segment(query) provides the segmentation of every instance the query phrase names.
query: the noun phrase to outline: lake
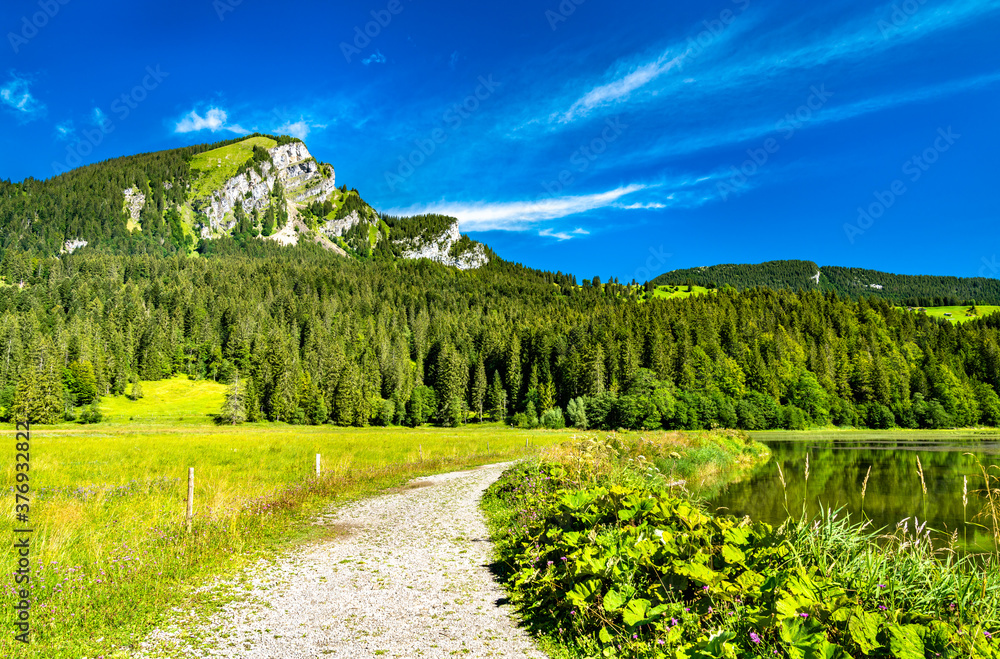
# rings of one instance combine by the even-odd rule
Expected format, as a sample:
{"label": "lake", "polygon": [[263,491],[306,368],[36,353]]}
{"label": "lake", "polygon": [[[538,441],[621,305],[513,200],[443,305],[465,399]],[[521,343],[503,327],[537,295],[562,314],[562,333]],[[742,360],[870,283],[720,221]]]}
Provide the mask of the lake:
{"label": "lake", "polygon": [[[861,520],[862,486],[870,466],[871,472],[864,500],[864,515],[878,527],[894,529],[897,523],[909,517],[912,530],[914,516],[931,528],[948,534],[957,529],[960,544],[974,552],[994,550],[992,532],[975,524],[992,525],[988,520],[977,517],[983,509],[985,484],[973,454],[986,466],[1000,465],[1000,433],[993,431],[941,432],[923,431],[900,432],[835,431],[831,432],[775,432],[751,433],[754,439],[767,445],[773,453],[773,459],[746,481],[729,486],[710,501],[713,507],[724,508],[734,514],[778,525],[787,518],[784,494],[777,465],[781,466],[787,486],[788,509],[795,518],[802,514],[804,499],[809,516],[817,514],[820,506],[845,509],[856,522]],[[968,476],[968,510],[963,507],[963,479]],[[917,464],[919,456],[928,493],[924,496]],[[809,480],[806,489],[805,470],[807,454],[809,458]]]}

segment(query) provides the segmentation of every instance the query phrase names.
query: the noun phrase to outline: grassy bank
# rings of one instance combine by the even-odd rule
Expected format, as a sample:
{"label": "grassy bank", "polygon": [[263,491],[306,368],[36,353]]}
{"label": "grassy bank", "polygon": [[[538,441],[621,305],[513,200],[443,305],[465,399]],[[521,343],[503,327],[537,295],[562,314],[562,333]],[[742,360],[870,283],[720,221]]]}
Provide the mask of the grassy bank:
{"label": "grassy bank", "polygon": [[[515,430],[496,425],[470,425],[455,429],[423,428],[346,428],[254,424],[230,428],[213,424],[206,414],[218,410],[217,402],[195,394],[184,405],[164,404],[168,394],[148,385],[144,400],[111,399],[102,403],[108,422],[84,426],[72,424],[33,428],[30,454],[33,600],[31,614],[34,645],[27,647],[13,641],[13,579],[4,586],[0,656],[66,658],[121,656],[161,621],[172,607],[190,608],[209,604],[210,596],[194,592],[215,576],[230,574],[258,558],[270,556],[293,543],[309,540],[318,531],[307,523],[313,513],[333,501],[343,501],[401,484],[416,476],[524,457],[549,443],[566,440],[572,433]],[[4,496],[0,505],[0,534],[13,538],[15,469],[12,443],[3,473]],[[186,533],[185,518],[188,467],[195,467],[195,514],[192,534]],[[13,549],[0,553],[0,568],[10,576],[16,567]],[[323,473],[315,478],[315,454],[322,454]],[[163,381],[162,387],[184,387],[183,381]]]}
{"label": "grassy bank", "polygon": [[993,428],[920,429],[893,428],[888,430],[825,427],[806,430],[779,430],[747,431],[751,438],[760,441],[820,441],[833,440],[890,442],[899,440],[932,442],[937,441],[956,442],[979,442],[1000,437],[1000,430]]}
{"label": "grassy bank", "polygon": [[[879,536],[828,513],[814,520],[792,519],[777,528],[747,519],[708,515],[697,503],[698,490],[712,485],[708,478],[700,488],[687,477],[683,488],[674,476],[664,476],[663,459],[724,478],[722,471],[699,466],[699,451],[714,444],[724,453],[734,450],[732,435],[699,437],[694,445],[684,438],[662,436],[650,441],[601,437],[545,451],[542,459],[513,469],[491,488],[483,502],[497,543],[498,563],[512,599],[553,657],[831,657],[1000,657],[994,634],[1000,627],[1000,569],[995,561],[984,563],[932,547],[925,530],[907,526]],[[743,452],[752,455],[751,442]]]}

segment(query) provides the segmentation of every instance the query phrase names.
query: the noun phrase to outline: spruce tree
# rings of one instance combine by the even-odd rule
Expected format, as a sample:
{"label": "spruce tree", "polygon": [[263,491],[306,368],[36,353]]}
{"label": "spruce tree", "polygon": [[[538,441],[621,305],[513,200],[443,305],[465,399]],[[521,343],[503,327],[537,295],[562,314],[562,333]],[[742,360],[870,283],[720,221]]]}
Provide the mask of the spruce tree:
{"label": "spruce tree", "polygon": [[360,373],[356,364],[348,361],[341,375],[335,392],[333,418],[335,423],[342,426],[361,425],[361,416],[360,411],[362,394]]}
{"label": "spruce tree", "polygon": [[225,401],[220,414],[221,422],[231,425],[238,425],[243,423],[247,419],[245,386],[242,385],[239,374],[237,371],[232,385],[227,392]]}
{"label": "spruce tree", "polygon": [[140,399],[144,396],[141,385],[140,381],[137,377],[133,379],[131,390],[128,396],[131,400],[135,401]]}
{"label": "spruce tree", "polygon": [[488,386],[487,383],[484,361],[481,357],[477,363],[476,369],[473,378],[471,389],[471,405],[473,409],[477,410],[479,423],[483,421],[483,408]]}
{"label": "spruce tree", "polygon": [[507,415],[507,396],[502,384],[499,372],[494,372],[487,399],[488,408],[494,421],[503,421]]}

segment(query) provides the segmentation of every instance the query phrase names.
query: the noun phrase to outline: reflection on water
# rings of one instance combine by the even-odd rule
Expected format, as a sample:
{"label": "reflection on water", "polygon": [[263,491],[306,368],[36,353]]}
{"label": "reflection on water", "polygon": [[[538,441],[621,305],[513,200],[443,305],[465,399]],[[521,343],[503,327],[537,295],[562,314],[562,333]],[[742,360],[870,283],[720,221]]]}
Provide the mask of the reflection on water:
{"label": "reflection on water", "polygon": [[[862,485],[870,466],[871,472],[864,501],[864,515],[877,526],[893,528],[903,519],[916,517],[930,527],[948,533],[957,530],[959,541],[973,551],[993,551],[992,532],[975,524],[990,526],[990,521],[977,516],[982,512],[984,497],[976,492],[986,488],[973,453],[985,466],[1000,465],[1000,434],[910,433],[838,433],[825,434],[809,433],[760,434],[753,438],[768,445],[774,458],[749,480],[728,487],[712,500],[712,506],[777,525],[786,519],[785,498],[776,464],[780,464],[786,479],[788,507],[794,517],[801,515],[804,499],[808,515],[815,515],[820,507],[845,508],[853,520],[861,521]],[[963,508],[963,479],[967,475],[969,484],[968,509]],[[922,465],[928,495],[923,495],[917,464],[918,456]],[[808,493],[805,486],[805,457],[809,455]]]}

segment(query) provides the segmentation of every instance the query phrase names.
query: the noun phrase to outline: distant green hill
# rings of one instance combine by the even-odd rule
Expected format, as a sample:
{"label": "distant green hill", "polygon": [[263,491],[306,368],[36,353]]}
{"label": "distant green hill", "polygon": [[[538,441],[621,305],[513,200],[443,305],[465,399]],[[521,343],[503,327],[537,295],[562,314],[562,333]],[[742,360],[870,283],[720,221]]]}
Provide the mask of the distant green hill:
{"label": "distant green hill", "polygon": [[658,277],[651,282],[654,286],[691,284],[711,288],[730,286],[739,290],[757,287],[793,290],[819,290],[854,299],[865,297],[878,297],[904,306],[927,307],[959,306],[974,304],[1000,305],[1000,280],[988,278],[967,278],[925,275],[900,275],[865,269],[833,266],[820,266],[810,261],[785,260],[753,264],[727,264],[671,271]]}

